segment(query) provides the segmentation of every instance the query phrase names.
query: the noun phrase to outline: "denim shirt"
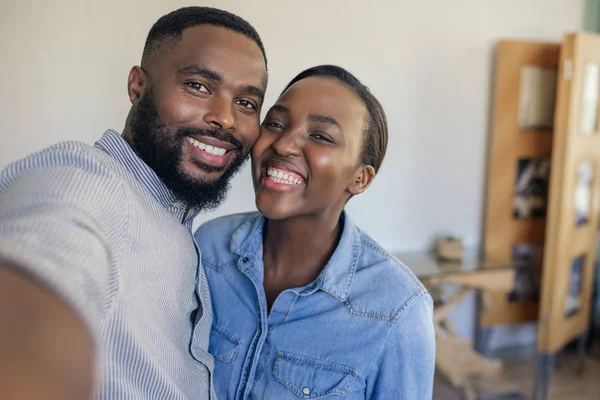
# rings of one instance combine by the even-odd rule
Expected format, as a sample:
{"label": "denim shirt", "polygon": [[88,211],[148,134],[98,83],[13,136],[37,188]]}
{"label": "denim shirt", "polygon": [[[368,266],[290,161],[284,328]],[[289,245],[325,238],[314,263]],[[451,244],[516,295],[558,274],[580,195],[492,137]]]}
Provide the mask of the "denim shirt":
{"label": "denim shirt", "polygon": [[343,230],[339,243],[331,258],[316,280],[309,285],[285,290],[277,297],[269,313],[263,285],[263,230],[265,219],[257,213],[241,214],[219,218],[202,225],[194,235],[199,244],[212,298],[214,316],[208,349],[215,359],[214,384],[218,399],[277,399],[346,399],[423,400],[432,398],[435,352],[435,342],[432,317],[433,301],[417,278],[402,264],[356,227],[344,212],[342,216]]}

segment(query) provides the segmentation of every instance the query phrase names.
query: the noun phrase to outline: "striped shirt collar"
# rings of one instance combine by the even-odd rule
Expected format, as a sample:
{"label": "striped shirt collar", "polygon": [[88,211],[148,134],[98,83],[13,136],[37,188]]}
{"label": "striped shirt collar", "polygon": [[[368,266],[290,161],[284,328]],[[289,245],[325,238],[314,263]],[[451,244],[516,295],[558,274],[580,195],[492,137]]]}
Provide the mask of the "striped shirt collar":
{"label": "striped shirt collar", "polygon": [[[109,129],[105,133],[95,144],[96,147],[104,151],[121,164],[134,175],[137,179],[160,203],[180,221],[182,221],[187,227],[191,229],[193,219],[199,212],[199,210],[191,210],[186,216],[187,205],[180,201],[158,176],[153,169],[144,162],[133,150],[124,138],[115,130]],[[185,214],[185,221],[182,220]]]}

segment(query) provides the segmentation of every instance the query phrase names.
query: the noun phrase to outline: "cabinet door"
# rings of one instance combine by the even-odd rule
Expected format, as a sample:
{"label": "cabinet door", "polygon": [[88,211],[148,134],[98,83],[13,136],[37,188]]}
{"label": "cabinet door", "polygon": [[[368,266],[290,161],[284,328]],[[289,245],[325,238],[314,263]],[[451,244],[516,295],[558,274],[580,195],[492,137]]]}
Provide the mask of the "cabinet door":
{"label": "cabinet door", "polygon": [[549,206],[547,220],[538,338],[538,350],[542,353],[554,353],[587,329],[589,324],[598,224],[598,197],[600,162],[600,131],[598,122],[600,87],[600,35],[588,33],[567,34],[562,43],[559,67],[557,101],[549,194]]}
{"label": "cabinet door", "polygon": [[484,238],[484,256],[491,264],[523,264],[523,268],[517,268],[514,289],[509,293],[483,293],[483,304],[480,322],[483,327],[536,321],[538,317],[541,274],[546,225],[548,194],[554,124],[554,119],[560,43],[535,42],[511,40],[499,42],[496,53],[495,81],[491,143],[489,153],[488,186],[486,204],[486,218]]}

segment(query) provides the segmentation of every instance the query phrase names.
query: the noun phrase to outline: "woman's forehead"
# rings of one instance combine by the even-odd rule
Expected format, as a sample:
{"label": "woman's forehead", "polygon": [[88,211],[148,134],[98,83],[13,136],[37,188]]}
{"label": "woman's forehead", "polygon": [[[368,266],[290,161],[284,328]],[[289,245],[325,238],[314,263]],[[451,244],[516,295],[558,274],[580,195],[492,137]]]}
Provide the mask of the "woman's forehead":
{"label": "woman's forehead", "polygon": [[339,122],[342,127],[349,129],[356,127],[363,128],[366,112],[366,108],[360,97],[350,88],[341,82],[335,79],[326,77],[307,77],[293,84],[278,100],[276,104],[284,106],[289,109],[290,113],[299,117],[305,117],[312,114],[323,115],[334,119]]}

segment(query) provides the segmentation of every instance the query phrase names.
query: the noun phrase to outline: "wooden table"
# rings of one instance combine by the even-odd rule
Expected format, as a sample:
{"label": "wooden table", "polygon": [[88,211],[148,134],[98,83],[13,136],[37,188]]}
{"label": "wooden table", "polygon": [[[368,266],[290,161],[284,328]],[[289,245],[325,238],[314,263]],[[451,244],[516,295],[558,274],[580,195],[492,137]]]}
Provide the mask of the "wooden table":
{"label": "wooden table", "polygon": [[[473,385],[473,377],[497,377],[501,374],[503,365],[501,360],[495,360],[484,357],[474,349],[472,341],[458,337],[449,318],[450,313],[467,296],[477,291],[509,293],[513,287],[517,268],[524,266],[495,262],[488,260],[479,260],[475,255],[466,255],[464,261],[457,263],[439,262],[434,255],[424,252],[406,252],[393,254],[402,262],[427,286],[434,299],[434,310],[433,314],[436,338],[436,368],[450,381],[453,386],[462,390],[467,400],[476,400],[476,395]],[[455,287],[454,291],[444,290],[449,287]]]}

